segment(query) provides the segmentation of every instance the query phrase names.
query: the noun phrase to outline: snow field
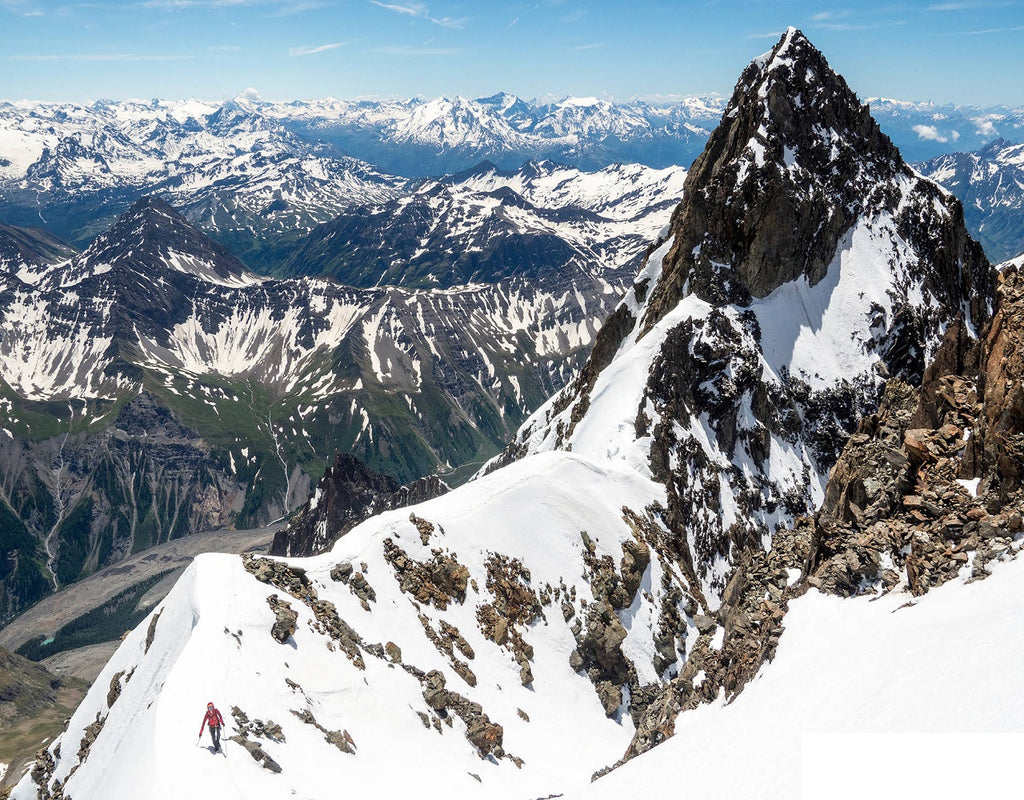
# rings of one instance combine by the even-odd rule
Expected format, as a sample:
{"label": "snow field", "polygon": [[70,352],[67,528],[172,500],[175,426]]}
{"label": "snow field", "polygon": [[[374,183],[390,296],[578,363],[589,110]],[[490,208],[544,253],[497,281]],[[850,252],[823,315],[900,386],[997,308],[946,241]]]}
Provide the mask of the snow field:
{"label": "snow field", "polygon": [[891,265],[905,260],[900,251],[907,247],[897,237],[893,220],[887,213],[876,220],[860,219],[843,238],[824,278],[812,287],[805,276],[783,285],[765,298],[751,303],[762,332],[761,343],[765,357],[776,373],[787,366],[790,373],[808,382],[813,389],[826,388],[845,378],[866,373],[880,356],[867,347],[882,329],[872,331],[873,316],[870,310],[873,305],[883,309],[885,320],[891,319],[895,300],[902,294],[907,297],[910,288],[897,289],[902,275],[895,274]]}
{"label": "snow field", "polygon": [[1024,611],[1024,559],[994,568],[991,578],[968,585],[954,580],[917,599],[899,591],[876,598],[844,599],[812,591],[791,603],[777,655],[729,706],[722,701],[681,714],[675,723],[676,736],[586,788],[566,795],[574,800],[609,800],[626,796],[639,784],[652,797],[679,790],[695,800],[797,798],[929,797],[946,798],[1009,796],[1018,782],[1019,749],[1024,743],[1024,695],[1015,684],[1024,655],[1024,629],[1018,623]]}
{"label": "snow field", "polygon": [[[205,555],[196,560],[162,604],[153,646],[143,655],[148,620],[132,632],[104,670],[63,736],[56,777],[64,780],[71,771],[85,727],[106,710],[107,692],[113,675],[134,669],[85,762],[68,781],[66,791],[77,800],[138,798],[138,786],[153,786],[153,800],[210,792],[226,798],[329,797],[341,787],[386,797],[446,797],[456,790],[472,798],[541,796],[588,784],[591,773],[620,759],[634,732],[628,715],[607,719],[591,682],[567,665],[575,643],[558,599],[543,609],[545,615],[520,632],[534,649],[532,685],[523,687],[513,653],[484,638],[476,623],[476,607],[491,600],[485,563],[492,552],[519,559],[530,574],[530,588],[576,586],[575,614],[585,617],[582,601],[594,601],[584,576],[564,573],[567,564],[582,564],[582,530],[618,564],[630,532],[620,513],[623,504],[638,510],[655,498],[658,488],[639,475],[602,468],[577,455],[552,453],[535,456],[429,503],[376,517],[343,536],[331,554],[288,562],[305,569],[320,598],[330,601],[366,644],[394,642],[401,648],[403,663],[445,674],[448,689],[481,704],[491,721],[504,727],[504,751],[525,761],[520,770],[509,760],[481,759],[464,736],[465,724],[452,713],[453,727],[426,728],[416,712],[428,712],[419,681],[399,666],[365,653],[366,669],[361,671],[310,627],[313,612],[302,602],[252,578],[235,556]],[[465,604],[452,603],[443,611],[404,595],[381,549],[385,536],[421,563],[438,547],[467,567],[478,588],[468,588]],[[287,742],[258,741],[283,770],[269,774],[234,742],[225,742],[226,757],[215,756],[194,740],[207,702],[214,701],[234,731],[230,708],[237,704],[250,718],[281,724]],[[652,633],[658,614],[644,592],[660,593],[661,568],[654,558],[632,607],[619,613],[629,633],[623,647],[645,682],[654,681]],[[465,660],[479,681],[470,687],[425,635],[419,614],[438,632],[442,621],[457,628],[476,655]],[[330,568],[345,559],[361,570],[377,595],[367,612],[346,585],[330,579]],[[265,599],[275,593],[299,614],[295,637],[280,645],[269,634],[275,617]],[[348,730],[358,748],[355,756],[342,753],[291,712],[306,709],[328,730]],[[409,518],[410,510],[437,526],[426,545]],[[13,796],[17,800],[35,796],[26,778]]]}

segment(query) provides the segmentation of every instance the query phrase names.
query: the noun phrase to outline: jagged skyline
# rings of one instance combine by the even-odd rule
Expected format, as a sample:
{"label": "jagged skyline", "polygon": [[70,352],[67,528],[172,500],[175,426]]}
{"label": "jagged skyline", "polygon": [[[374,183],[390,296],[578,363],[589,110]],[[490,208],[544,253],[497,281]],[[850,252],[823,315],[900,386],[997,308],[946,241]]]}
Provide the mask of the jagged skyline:
{"label": "jagged skyline", "polygon": [[227,99],[249,88],[272,100],[318,97],[486,95],[503,89],[525,97],[598,96],[616,99],[730,92],[736,75],[761,41],[767,50],[788,25],[798,26],[826,53],[860,95],[974,104],[1024,104],[1024,92],[1016,78],[1023,64],[1024,3],[1013,1],[910,2],[880,7],[860,0],[822,10],[821,4],[798,0],[783,4],[759,2],[680,4],[649,0],[628,4],[563,0],[477,4],[456,0],[416,1],[154,0],[69,4],[54,0],[0,0],[1,98],[72,101],[135,97]]}

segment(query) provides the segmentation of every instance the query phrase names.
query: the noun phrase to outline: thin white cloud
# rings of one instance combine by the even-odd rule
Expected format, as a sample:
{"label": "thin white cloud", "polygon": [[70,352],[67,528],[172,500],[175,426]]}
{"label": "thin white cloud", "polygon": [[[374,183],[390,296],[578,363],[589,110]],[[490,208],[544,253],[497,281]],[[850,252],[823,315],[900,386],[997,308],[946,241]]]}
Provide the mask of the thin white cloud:
{"label": "thin white cloud", "polygon": [[277,11],[276,16],[283,16],[295,14],[324,7],[330,4],[322,0],[146,0],[137,7],[167,11],[177,11],[198,8],[239,8],[263,6],[268,7],[276,7]]}
{"label": "thin white cloud", "polygon": [[998,131],[995,126],[994,122],[1000,120],[994,117],[982,118],[978,118],[971,120],[975,123],[977,132],[981,136],[990,139],[998,136]]}
{"label": "thin white cloud", "polygon": [[35,3],[30,0],[0,0],[0,9],[15,14],[24,18],[45,16],[45,13],[40,9],[35,7]]}
{"label": "thin white cloud", "polygon": [[592,50],[601,48],[605,46],[604,43],[589,43],[571,47],[570,51],[574,52]]}
{"label": "thin white cloud", "polygon": [[316,54],[336,49],[345,46],[348,42],[337,42],[313,46],[301,46],[288,49],[288,57],[298,57]]}
{"label": "thin white cloud", "polygon": [[506,30],[511,28],[516,25],[519,21],[520,17],[518,16],[514,19],[507,25],[505,27]]}
{"label": "thin white cloud", "polygon": [[953,31],[945,34],[951,36],[973,36],[997,34],[1001,33],[1016,32],[1024,30],[1024,26],[1012,26],[972,30]]}
{"label": "thin white cloud", "polygon": [[850,17],[852,12],[848,9],[841,9],[843,10],[831,11],[825,11],[816,13],[811,16],[811,20],[818,22],[820,22]]}
{"label": "thin white cloud", "polygon": [[379,0],[369,0],[372,4],[390,11],[418,19],[422,19],[443,27],[454,29],[463,29],[468,20],[467,18],[437,17],[431,16],[426,5],[418,2],[411,2],[402,4],[379,2]]}
{"label": "thin white cloud", "polygon": [[285,4],[284,3],[274,16],[293,16],[308,11],[317,10],[322,8],[329,7],[332,3],[322,2],[318,0],[302,0],[301,2],[297,1]]}
{"label": "thin white cloud", "polygon": [[757,33],[749,34],[744,38],[749,39],[779,39],[786,31],[774,31],[773,32]]}
{"label": "thin white cloud", "polygon": [[403,5],[384,3],[377,0],[370,0],[371,3],[385,9],[414,17],[426,17],[427,13],[426,6],[420,3],[415,3]]}
{"label": "thin white cloud", "polygon": [[460,30],[465,28],[468,18],[457,18],[447,17],[439,18],[427,17],[428,20],[433,23],[443,27]]}
{"label": "thin white cloud", "polygon": [[876,30],[881,29],[906,25],[907,20],[893,20],[880,23],[832,23],[826,22],[818,24],[814,27],[821,30],[836,32]]}
{"label": "thin white cloud", "polygon": [[947,143],[949,138],[941,134],[935,126],[925,125],[920,124],[913,126],[912,130],[918,135],[920,139],[928,141],[934,141],[942,143]]}

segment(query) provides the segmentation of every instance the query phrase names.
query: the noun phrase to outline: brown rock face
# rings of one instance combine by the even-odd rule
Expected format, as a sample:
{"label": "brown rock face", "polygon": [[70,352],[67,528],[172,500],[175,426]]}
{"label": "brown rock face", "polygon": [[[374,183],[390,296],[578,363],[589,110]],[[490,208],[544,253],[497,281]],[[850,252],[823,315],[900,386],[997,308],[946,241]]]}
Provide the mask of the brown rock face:
{"label": "brown rock face", "polygon": [[293,610],[288,602],[282,601],[275,595],[270,595],[267,599],[268,604],[275,615],[275,621],[271,630],[272,637],[279,643],[285,643],[296,631],[297,612]]}
{"label": "brown rock face", "polygon": [[1024,277],[1016,266],[1010,266],[1002,276],[998,292],[999,306],[983,344],[981,356],[982,365],[979,380],[979,393],[983,399],[984,413],[969,443],[964,468],[964,477],[981,479],[1002,497],[1021,487],[1024,476],[1024,339]]}
{"label": "brown rock face", "polygon": [[365,519],[381,512],[419,503],[446,493],[450,488],[436,476],[423,478],[403,486],[391,477],[372,470],[352,455],[339,454],[318,485],[315,495],[316,502],[307,504],[287,527],[276,534],[270,551],[272,555],[305,557],[325,552],[341,537]]}
{"label": "brown rock face", "polygon": [[[1021,483],[1024,442],[1024,278],[1012,267],[1000,279],[997,310],[982,341],[971,346],[965,339],[962,325],[951,326],[919,392],[898,381],[890,381],[878,413],[867,417],[849,442],[830,476],[824,506],[809,524],[815,540],[810,581],[824,590],[841,594],[886,591],[901,585],[917,596],[957,576],[986,577],[988,562],[1014,556],[1024,505]],[[974,479],[976,488],[959,482]]]}

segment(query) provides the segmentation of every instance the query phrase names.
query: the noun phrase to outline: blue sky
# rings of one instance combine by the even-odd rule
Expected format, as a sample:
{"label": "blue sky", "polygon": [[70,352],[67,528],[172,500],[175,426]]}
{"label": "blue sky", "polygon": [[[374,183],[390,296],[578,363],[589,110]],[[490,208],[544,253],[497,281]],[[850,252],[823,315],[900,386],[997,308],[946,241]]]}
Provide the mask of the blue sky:
{"label": "blue sky", "polygon": [[76,3],[47,0],[0,0],[0,99],[88,101],[107,97],[229,99],[251,86],[268,100],[336,97],[482,96],[505,90],[527,97],[598,96],[616,99],[730,92],[745,63],[771,46],[788,24],[801,28],[860,95],[943,102],[1024,105],[1024,0],[934,0],[930,2],[853,2],[830,4],[800,0],[712,0],[705,2],[670,2],[666,0],[507,0],[140,0],[98,0]]}

